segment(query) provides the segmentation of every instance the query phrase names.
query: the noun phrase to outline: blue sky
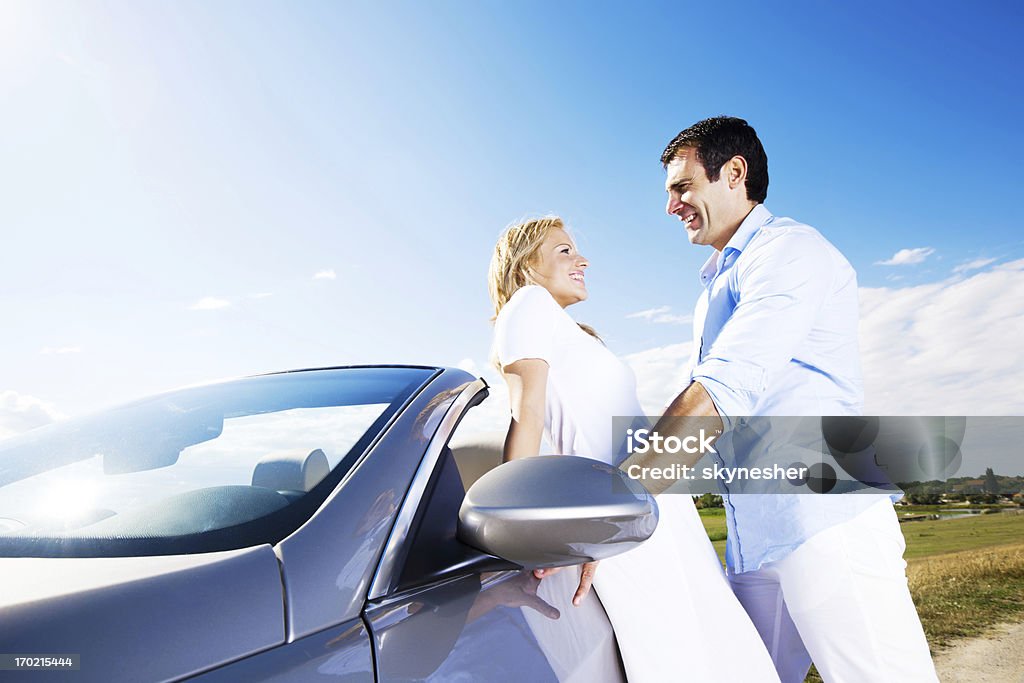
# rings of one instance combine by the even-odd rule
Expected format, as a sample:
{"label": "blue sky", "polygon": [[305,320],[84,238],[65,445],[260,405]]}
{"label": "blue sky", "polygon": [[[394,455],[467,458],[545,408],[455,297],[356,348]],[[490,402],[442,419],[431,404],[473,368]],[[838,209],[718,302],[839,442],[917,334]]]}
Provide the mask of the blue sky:
{"label": "blue sky", "polygon": [[[702,117],[724,113],[745,117],[758,129],[770,157],[769,209],[816,226],[853,262],[865,291],[866,370],[888,410],[995,413],[1024,411],[1006,386],[1021,358],[1024,242],[1017,162],[1024,154],[1024,101],[1019,92],[1021,10],[1006,3],[784,3],[648,3],[636,8],[613,3],[101,2],[14,2],[0,4],[0,223],[4,237],[0,260],[0,432],[54,416],[77,414],[146,393],[221,377],[299,367],[370,362],[458,363],[485,372],[490,332],[485,273],[493,242],[504,225],[527,214],[558,213],[567,219],[590,261],[590,300],[570,312],[595,326],[614,350],[659,373],[658,399],[671,389],[691,329],[683,322],[698,292],[695,272],[709,252],[689,245],[677,222],[665,216],[660,151],[676,132]],[[909,366],[916,399],[900,402],[883,381]],[[972,364],[948,368],[944,359],[966,358],[962,348],[940,346],[962,337]],[[971,385],[979,398],[930,399]],[[971,375],[991,358],[1001,359],[985,377]],[[983,402],[990,396],[1005,397],[993,410]]]}

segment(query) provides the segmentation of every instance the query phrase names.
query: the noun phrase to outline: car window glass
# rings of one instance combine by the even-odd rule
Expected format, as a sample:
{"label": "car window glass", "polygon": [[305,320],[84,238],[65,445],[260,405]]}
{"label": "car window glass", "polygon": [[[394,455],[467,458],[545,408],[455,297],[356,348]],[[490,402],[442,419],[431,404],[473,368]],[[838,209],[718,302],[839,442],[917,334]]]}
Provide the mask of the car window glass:
{"label": "car window glass", "polygon": [[[21,520],[39,528],[67,530],[90,525],[98,510],[121,515],[143,505],[147,506],[183,493],[218,486],[253,486],[255,469],[262,462],[283,463],[282,469],[300,469],[311,453],[322,451],[328,468],[333,468],[389,404],[302,409],[224,419],[223,433],[215,439],[184,448],[172,466],[133,472],[109,474],[104,472],[102,450],[84,460],[48,471],[4,487],[0,515]],[[281,472],[276,485],[272,475],[263,479],[264,488],[297,493],[307,492],[303,482],[291,472]]]}
{"label": "car window glass", "polygon": [[465,415],[450,439],[449,444],[465,491],[482,475],[501,464],[504,439],[508,425],[507,404],[500,404],[501,392],[493,391],[490,397]]}
{"label": "car window glass", "polygon": [[463,416],[442,452],[419,506],[411,530],[407,553],[397,586],[397,590],[405,590],[467,572],[513,568],[511,564],[484,554],[457,539],[458,513],[469,485],[481,474],[500,464],[503,435],[487,430],[493,423],[487,409],[488,399],[478,406],[471,408]]}
{"label": "car window glass", "polygon": [[[242,547],[257,537],[269,543],[302,520],[284,521],[279,514],[269,535],[254,536],[243,533],[245,524],[297,505],[308,513],[327,495],[393,415],[433,372],[425,369],[395,368],[357,368],[289,373],[251,378],[169,393],[79,419],[53,425],[0,442],[0,554],[47,556],[46,545],[61,555],[79,555],[76,545],[89,556],[108,554],[150,554],[145,550],[123,548],[136,540],[180,538],[224,532],[213,548]],[[113,546],[110,553],[81,542],[89,539]],[[188,545],[166,550],[183,551]]]}

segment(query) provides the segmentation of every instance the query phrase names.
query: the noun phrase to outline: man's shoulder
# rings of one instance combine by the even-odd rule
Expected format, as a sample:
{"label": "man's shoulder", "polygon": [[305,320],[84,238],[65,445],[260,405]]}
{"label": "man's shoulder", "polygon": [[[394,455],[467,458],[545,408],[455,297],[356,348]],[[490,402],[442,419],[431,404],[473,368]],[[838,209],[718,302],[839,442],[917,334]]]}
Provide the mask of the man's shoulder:
{"label": "man's shoulder", "polygon": [[772,216],[767,222],[763,224],[757,236],[761,244],[772,242],[776,240],[782,240],[788,243],[822,244],[828,242],[821,232],[814,227],[786,216]]}
{"label": "man's shoulder", "polygon": [[846,259],[838,249],[815,227],[786,216],[772,216],[761,228],[751,242],[750,251],[764,256],[772,252],[783,251],[790,256],[801,256],[823,258],[831,261],[836,260],[846,263]]}

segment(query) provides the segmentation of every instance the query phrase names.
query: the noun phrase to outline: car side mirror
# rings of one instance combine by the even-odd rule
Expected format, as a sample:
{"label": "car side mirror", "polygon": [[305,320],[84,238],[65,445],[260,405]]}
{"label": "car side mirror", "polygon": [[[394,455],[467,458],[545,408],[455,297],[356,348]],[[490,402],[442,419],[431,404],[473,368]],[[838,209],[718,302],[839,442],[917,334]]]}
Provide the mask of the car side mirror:
{"label": "car side mirror", "polygon": [[478,479],[467,492],[459,513],[458,538],[466,544],[529,569],[572,565],[607,558],[634,548],[652,535],[657,525],[658,509],[653,495],[618,469],[598,461],[576,456],[544,456],[513,460],[492,470]]}

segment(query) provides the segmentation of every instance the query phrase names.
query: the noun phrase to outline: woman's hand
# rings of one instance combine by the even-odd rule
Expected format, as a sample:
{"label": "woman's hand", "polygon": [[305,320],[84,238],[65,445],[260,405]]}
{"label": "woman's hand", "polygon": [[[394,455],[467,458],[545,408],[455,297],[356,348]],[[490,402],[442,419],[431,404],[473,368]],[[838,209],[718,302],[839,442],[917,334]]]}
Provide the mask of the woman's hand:
{"label": "woman's hand", "polygon": [[[579,606],[590,590],[599,561],[593,561],[582,565],[581,576],[579,585],[573,597],[572,602],[574,606]],[[564,567],[557,567],[546,569],[538,569],[534,570],[534,576],[539,579],[552,575],[564,569]]]}
{"label": "woman's hand", "polygon": [[[540,581],[531,572],[520,572],[513,576],[481,590],[469,612],[468,621],[471,622],[497,607],[529,607],[549,619],[556,620],[560,618],[560,611],[548,603],[536,594]],[[488,573],[481,574],[481,580],[486,580]],[[489,575],[505,572],[494,572]]]}

